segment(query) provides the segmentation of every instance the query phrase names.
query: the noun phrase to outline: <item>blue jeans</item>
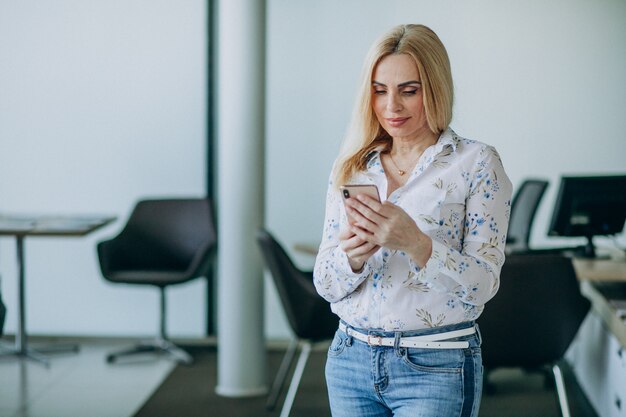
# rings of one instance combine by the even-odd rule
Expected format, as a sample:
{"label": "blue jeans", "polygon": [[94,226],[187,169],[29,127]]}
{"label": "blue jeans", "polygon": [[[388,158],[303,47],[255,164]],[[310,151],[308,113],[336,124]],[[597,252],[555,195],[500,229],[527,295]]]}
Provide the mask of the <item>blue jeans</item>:
{"label": "blue jeans", "polygon": [[[326,378],[332,415],[334,417],[477,417],[481,398],[483,369],[480,348],[481,340],[479,332],[450,340],[469,341],[469,349],[433,349],[371,346],[347,335],[342,330],[337,330],[328,352],[326,367]],[[444,332],[474,326],[472,321],[437,328],[406,332],[369,331],[369,334],[395,338],[398,347],[398,338]],[[368,330],[354,329],[367,334]]]}

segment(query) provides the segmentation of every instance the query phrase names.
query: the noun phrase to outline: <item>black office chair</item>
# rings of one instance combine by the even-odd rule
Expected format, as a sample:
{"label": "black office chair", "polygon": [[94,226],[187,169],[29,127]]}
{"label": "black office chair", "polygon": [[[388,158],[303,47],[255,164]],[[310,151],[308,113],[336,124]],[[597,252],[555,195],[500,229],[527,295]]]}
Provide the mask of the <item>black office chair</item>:
{"label": "black office chair", "polygon": [[301,351],[280,416],[287,417],[290,411],[313,344],[320,341],[332,339],[338,326],[338,317],[331,312],[329,303],[318,295],[314,286],[312,273],[299,270],[293,263],[285,251],[269,232],[260,228],[257,234],[257,239],[266,265],[272,276],[294,337],[290,344],[279,369],[268,398],[267,407],[270,411],[274,408],[297,349],[301,346]]}
{"label": "black office chair", "polygon": [[0,338],[4,334],[3,332],[6,315],[6,307],[3,302],[2,297],[1,288],[0,291]]}
{"label": "black office chair", "polygon": [[488,379],[490,371],[500,367],[513,367],[528,370],[537,370],[551,368],[556,385],[560,408],[563,416],[569,416],[569,411],[566,393],[561,370],[558,363],[563,357],[575,336],[589,309],[590,303],[580,292],[576,274],[570,259],[558,254],[536,255],[508,255],[501,272],[500,287],[495,297],[486,304],[484,311],[477,321],[480,327],[483,339],[482,352],[485,371],[485,389],[487,393],[494,390]]}
{"label": "black office chair", "polygon": [[132,349],[110,354],[106,357],[108,362],[113,362],[119,357],[147,352],[165,353],[180,362],[187,364],[192,363],[192,357],[167,339],[165,326],[166,314],[165,287],[178,284],[206,275],[209,267],[216,242],[216,237],[210,201],[206,199],[150,199],[137,202],[124,229],[115,238],[98,243],[97,249],[101,270],[104,278],[113,283],[148,285],[157,287],[160,292],[160,334],[154,341],[144,342]]}
{"label": "black office chair", "polygon": [[532,226],[538,207],[548,185],[548,180],[530,179],[523,182],[516,193],[512,201],[506,248],[507,253],[527,252],[530,251],[529,243]]}

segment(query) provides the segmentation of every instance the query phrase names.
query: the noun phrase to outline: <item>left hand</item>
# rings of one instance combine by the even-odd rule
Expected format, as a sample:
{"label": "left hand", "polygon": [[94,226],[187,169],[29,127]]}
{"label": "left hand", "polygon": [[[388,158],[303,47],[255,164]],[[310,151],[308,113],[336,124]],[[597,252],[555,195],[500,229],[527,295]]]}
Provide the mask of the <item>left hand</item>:
{"label": "left hand", "polygon": [[401,250],[408,254],[420,266],[425,265],[431,254],[432,248],[432,240],[420,230],[415,222],[402,208],[387,201],[382,203],[364,194],[359,194],[355,198],[351,198],[346,201],[346,208],[353,221],[350,229],[359,237],[373,244],[386,247],[393,250]]}

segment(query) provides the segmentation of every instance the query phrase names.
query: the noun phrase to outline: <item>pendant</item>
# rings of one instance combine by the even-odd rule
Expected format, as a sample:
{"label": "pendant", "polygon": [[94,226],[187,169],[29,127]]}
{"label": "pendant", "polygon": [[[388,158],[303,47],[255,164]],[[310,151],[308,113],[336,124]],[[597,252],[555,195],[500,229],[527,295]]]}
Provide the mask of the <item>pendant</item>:
{"label": "pendant", "polygon": [[402,170],[398,170],[398,174],[401,176],[403,176],[405,173],[406,172]]}

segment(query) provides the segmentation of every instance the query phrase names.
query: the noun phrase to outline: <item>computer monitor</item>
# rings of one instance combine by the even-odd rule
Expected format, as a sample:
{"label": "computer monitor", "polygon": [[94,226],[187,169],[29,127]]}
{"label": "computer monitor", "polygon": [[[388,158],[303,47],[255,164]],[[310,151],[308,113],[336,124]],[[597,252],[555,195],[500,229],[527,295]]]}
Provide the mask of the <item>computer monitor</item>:
{"label": "computer monitor", "polygon": [[567,176],[561,177],[560,187],[557,196],[554,210],[548,233],[548,236],[587,237],[587,243],[581,256],[586,257],[596,257],[592,239],[598,235],[614,235],[622,232],[626,218],[626,174],[624,175],[598,176]]}

